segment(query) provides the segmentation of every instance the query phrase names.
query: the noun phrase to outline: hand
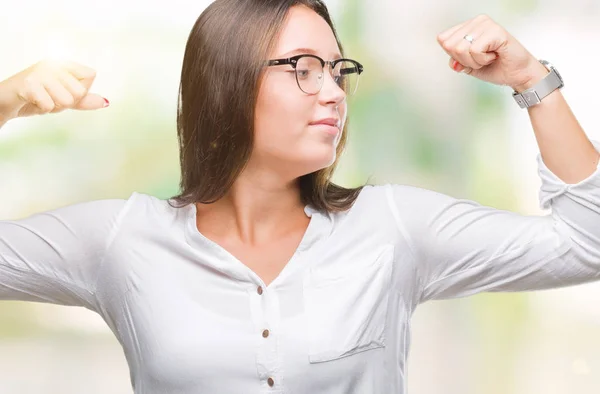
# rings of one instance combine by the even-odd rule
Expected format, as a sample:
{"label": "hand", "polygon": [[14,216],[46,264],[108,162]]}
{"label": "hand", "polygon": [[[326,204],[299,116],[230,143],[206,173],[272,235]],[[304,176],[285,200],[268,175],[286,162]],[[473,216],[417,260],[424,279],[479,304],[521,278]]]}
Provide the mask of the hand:
{"label": "hand", "polygon": [[[474,18],[452,27],[437,36],[438,42],[450,57],[449,66],[458,72],[463,72],[481,80],[495,84],[509,86],[520,92],[532,86],[538,81],[548,74],[548,70],[525,48],[503,28],[486,15],[480,15]],[[471,44],[464,36],[469,34],[474,39]]]}
{"label": "hand", "polygon": [[95,71],[88,67],[72,62],[57,62],[44,60],[18,73],[4,81],[0,82],[0,121],[6,121],[13,118],[29,116],[38,114],[55,113],[60,112],[66,109],[89,110],[99,109],[108,106],[109,102],[101,96],[88,92],[95,78]]}

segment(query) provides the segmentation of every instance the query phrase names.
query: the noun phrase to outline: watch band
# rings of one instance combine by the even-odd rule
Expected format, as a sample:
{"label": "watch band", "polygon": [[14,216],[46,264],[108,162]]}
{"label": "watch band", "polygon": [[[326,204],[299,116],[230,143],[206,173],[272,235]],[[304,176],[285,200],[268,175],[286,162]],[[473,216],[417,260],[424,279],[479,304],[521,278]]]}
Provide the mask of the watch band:
{"label": "watch band", "polygon": [[551,72],[534,86],[520,93],[513,91],[513,97],[517,103],[521,108],[528,108],[541,102],[541,100],[555,90],[564,87],[564,82],[557,69],[550,63],[544,60],[539,61]]}

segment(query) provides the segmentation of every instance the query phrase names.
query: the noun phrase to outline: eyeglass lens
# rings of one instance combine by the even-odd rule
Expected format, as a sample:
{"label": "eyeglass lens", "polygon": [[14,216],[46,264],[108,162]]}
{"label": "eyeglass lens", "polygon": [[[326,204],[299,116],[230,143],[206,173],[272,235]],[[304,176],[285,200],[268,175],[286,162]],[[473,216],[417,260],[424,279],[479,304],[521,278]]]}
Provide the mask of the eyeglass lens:
{"label": "eyeglass lens", "polygon": [[[306,56],[299,59],[296,66],[296,77],[301,90],[308,94],[315,94],[319,92],[322,86],[324,78],[324,70],[319,60],[313,57]],[[354,94],[358,85],[358,80],[359,76],[358,69],[355,63],[348,61],[342,61],[337,63],[333,71],[333,77],[337,85],[349,95]]]}

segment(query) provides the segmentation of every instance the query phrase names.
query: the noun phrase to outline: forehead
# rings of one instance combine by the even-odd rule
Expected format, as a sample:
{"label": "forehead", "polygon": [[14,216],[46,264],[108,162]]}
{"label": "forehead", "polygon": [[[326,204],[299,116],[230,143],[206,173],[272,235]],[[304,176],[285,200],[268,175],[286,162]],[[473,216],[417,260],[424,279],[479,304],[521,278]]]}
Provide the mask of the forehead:
{"label": "forehead", "polygon": [[325,20],[315,12],[305,6],[295,6],[290,8],[285,22],[272,55],[276,57],[286,56],[287,57],[295,54],[308,52],[305,50],[296,50],[300,48],[305,48],[326,59],[332,59],[341,57],[339,48],[332,30]]}

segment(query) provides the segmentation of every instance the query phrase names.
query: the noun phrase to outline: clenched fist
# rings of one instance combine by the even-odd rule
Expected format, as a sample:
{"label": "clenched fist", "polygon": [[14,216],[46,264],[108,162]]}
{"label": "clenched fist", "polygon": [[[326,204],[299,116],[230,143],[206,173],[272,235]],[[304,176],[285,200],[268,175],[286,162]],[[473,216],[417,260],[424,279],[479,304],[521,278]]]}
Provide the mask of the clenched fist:
{"label": "clenched fist", "polygon": [[548,74],[548,70],[515,38],[489,16],[482,14],[454,26],[439,34],[437,38],[438,42],[450,57],[449,64],[456,72],[464,72],[483,81],[499,85],[510,86],[516,91],[520,92],[532,86]]}
{"label": "clenched fist", "polygon": [[73,62],[62,62],[43,60],[20,72],[0,83],[0,124],[14,118],[41,114],[61,112],[66,109],[87,110],[101,109],[108,106],[108,100],[99,95],[88,92],[95,78],[96,73],[93,69]]}

